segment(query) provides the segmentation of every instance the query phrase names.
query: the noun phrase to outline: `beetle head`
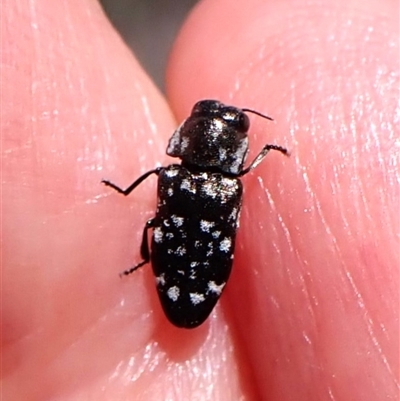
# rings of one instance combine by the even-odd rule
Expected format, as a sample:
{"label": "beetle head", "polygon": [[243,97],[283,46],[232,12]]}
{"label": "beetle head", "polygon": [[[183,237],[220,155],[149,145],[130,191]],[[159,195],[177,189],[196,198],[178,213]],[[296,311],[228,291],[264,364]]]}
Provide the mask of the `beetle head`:
{"label": "beetle head", "polygon": [[184,163],[201,168],[213,168],[219,171],[232,174],[238,174],[242,169],[248,150],[248,139],[247,134],[250,124],[248,116],[241,109],[231,106],[227,106],[216,100],[202,100],[195,104],[190,115],[173,134],[169,142],[167,150],[167,154],[174,157],[179,157]]}

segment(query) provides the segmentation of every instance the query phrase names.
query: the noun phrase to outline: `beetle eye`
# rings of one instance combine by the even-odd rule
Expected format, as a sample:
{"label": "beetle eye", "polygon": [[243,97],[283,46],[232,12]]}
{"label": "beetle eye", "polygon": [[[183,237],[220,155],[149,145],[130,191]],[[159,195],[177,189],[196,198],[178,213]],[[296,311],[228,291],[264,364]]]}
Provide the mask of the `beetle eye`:
{"label": "beetle eye", "polygon": [[224,111],[221,115],[222,119],[228,123],[232,127],[236,130],[241,133],[247,133],[248,129],[249,129],[250,123],[248,116],[242,111],[236,108],[230,107],[225,107]]}
{"label": "beetle eye", "polygon": [[247,115],[243,113],[241,113],[238,115],[237,122],[237,129],[242,132],[247,132],[249,128],[250,124],[250,123],[249,119]]}

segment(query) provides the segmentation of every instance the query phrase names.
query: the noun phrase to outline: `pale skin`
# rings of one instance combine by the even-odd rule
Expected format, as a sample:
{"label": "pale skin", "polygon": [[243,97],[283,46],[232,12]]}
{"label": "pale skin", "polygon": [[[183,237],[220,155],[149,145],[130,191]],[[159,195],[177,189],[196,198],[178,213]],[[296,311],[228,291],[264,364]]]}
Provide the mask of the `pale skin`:
{"label": "pale skin", "polygon": [[[205,1],[192,13],[176,41],[167,72],[168,102],[163,98],[115,32],[96,2],[72,0],[67,2],[5,0],[2,5],[2,119],[2,397],[9,400],[269,400],[361,400],[365,401],[396,400],[399,388],[398,310],[399,224],[398,81],[398,4],[392,1],[325,1],[303,4],[298,1]],[[122,279],[117,274],[140,261],[139,247],[143,226],[155,211],[155,177],[149,178],[127,198],[99,184],[105,178],[126,187],[146,171],[172,162],[165,155],[166,141],[197,100],[211,97],[236,106],[253,108],[274,118],[275,124],[251,115],[250,144],[253,158],[265,143],[276,143],[290,149],[290,159],[272,151],[256,170],[244,177],[245,195],[232,277],[215,312],[203,326],[192,331],[174,328],[162,315],[149,265]]]}

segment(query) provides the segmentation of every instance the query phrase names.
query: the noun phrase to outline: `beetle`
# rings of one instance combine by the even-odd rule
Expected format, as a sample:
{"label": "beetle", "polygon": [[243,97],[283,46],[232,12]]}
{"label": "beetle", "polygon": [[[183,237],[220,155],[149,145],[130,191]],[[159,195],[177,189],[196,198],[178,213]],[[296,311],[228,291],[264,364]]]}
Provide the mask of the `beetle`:
{"label": "beetle", "polygon": [[[158,175],[157,205],[155,216],[147,221],[144,228],[140,250],[142,261],[120,275],[128,275],[151,261],[158,294],[164,312],[169,321],[176,326],[186,328],[195,328],[204,322],[212,311],[223,291],[231,272],[234,256],[235,241],[242,201],[243,186],[240,178],[256,168],[270,150],[276,150],[288,156],[288,151],[282,146],[266,144],[248,167],[243,168],[249,147],[247,134],[251,123],[246,112],[255,114],[267,119],[273,119],[254,110],[226,105],[216,100],[201,100],[195,104],[189,117],[179,126],[170,139],[166,151],[167,155],[181,159],[181,163],[153,169],[142,175],[127,188],[123,189],[107,180],[101,182],[127,197],[140,183],[153,174]],[[148,237],[148,229],[152,229],[151,253],[149,248]]]}

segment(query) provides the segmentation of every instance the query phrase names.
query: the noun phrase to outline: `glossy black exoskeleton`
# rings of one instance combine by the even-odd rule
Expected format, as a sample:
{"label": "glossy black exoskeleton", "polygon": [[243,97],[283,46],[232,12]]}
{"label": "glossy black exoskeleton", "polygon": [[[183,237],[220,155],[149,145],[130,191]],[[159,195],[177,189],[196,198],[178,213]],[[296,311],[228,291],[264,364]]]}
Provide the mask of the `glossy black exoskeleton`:
{"label": "glossy black exoskeleton", "polygon": [[[240,178],[256,167],[270,150],[276,150],[284,154],[288,153],[285,148],[275,145],[265,145],[258,155],[248,167],[244,168],[245,159],[248,152],[248,132],[250,123],[246,111],[271,119],[256,111],[227,106],[216,100],[203,100],[195,104],[190,115],[172,135],[167,148],[167,154],[181,159],[181,164],[174,164],[148,171],[126,189],[122,189],[109,181],[102,182],[124,195],[129,195],[139,184],[152,174],[158,175],[157,206],[155,216],[147,222],[144,229],[141,250],[142,262],[121,274],[128,275],[151,260],[158,293],[163,309],[170,322],[179,327],[193,328],[198,326],[206,320],[217,302],[228,280],[233,263],[236,233],[239,223],[239,216],[242,203],[242,184]],[[148,244],[148,229],[153,229],[151,253]]]}

